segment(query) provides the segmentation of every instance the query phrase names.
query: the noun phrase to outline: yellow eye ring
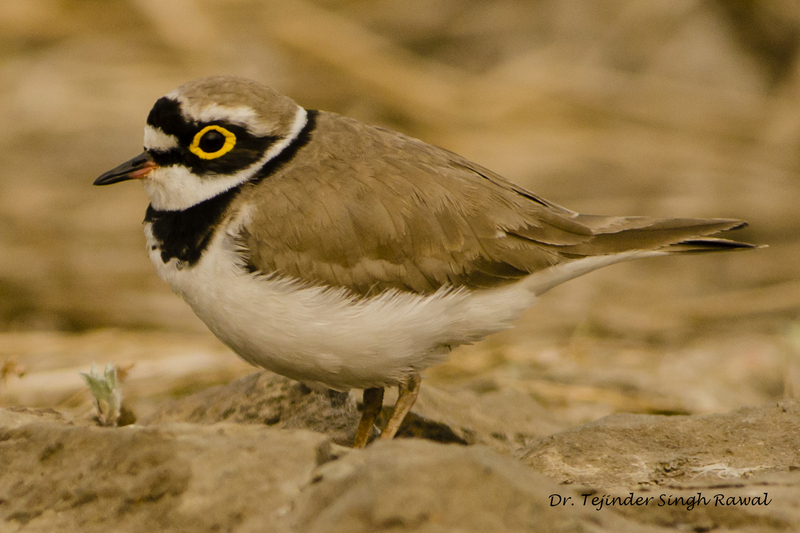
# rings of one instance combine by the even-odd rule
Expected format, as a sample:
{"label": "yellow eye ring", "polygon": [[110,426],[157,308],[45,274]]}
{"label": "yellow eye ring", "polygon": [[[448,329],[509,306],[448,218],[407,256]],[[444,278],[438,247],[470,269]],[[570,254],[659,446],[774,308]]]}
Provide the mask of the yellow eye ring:
{"label": "yellow eye ring", "polygon": [[[214,125],[210,125],[205,127],[196,134],[189,148],[190,151],[202,159],[210,160],[218,158],[224,155],[233,149],[236,143],[236,136],[228,130],[220,126]],[[200,146],[204,136],[211,131],[215,131],[224,136],[224,144],[218,149],[212,152],[208,152]]]}

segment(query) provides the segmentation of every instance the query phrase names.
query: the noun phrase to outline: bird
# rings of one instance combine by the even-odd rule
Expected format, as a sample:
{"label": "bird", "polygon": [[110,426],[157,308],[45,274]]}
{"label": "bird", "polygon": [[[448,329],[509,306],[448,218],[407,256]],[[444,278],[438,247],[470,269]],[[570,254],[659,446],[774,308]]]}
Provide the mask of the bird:
{"label": "bird", "polygon": [[446,360],[455,346],[472,343],[508,327],[548,289],[596,269],[619,262],[647,257],[749,249],[756,246],[713,235],[747,226],[739,219],[662,218],[585,215],[563,208],[454,153],[403,134],[330,112],[308,109],[259,82],[235,76],[213,76],[190,81],[157,100],[146,118],[143,152],[95,179],[94,186],[139,179],[150,200],[144,220],[147,250],[158,274],[222,342],[247,362],[301,382],[340,391],[363,388],[363,410],[352,446],[364,447],[375,433],[386,387],[398,387],[398,400],[379,439],[393,439],[417,398],[424,370]]}

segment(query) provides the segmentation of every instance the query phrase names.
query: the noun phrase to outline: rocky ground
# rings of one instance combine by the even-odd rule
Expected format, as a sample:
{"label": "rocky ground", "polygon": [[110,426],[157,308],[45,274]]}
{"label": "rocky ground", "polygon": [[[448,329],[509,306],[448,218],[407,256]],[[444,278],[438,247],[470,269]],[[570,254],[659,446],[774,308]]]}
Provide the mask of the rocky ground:
{"label": "rocky ground", "polygon": [[460,397],[426,386],[417,407],[394,442],[373,442],[365,451],[348,448],[359,420],[354,395],[316,391],[264,371],[169,403],[145,420],[121,428],[102,428],[51,409],[12,408],[0,410],[0,509],[4,531],[445,531],[790,531],[800,529],[800,402],[793,399],[718,415],[682,416],[615,414],[541,439],[535,423],[517,424],[519,417],[529,415],[527,395],[506,392],[501,403],[482,396]]}
{"label": "rocky ground", "polygon": [[[800,13],[794,1],[558,0],[118,0],[4,0],[0,15],[0,480],[0,531],[738,531],[799,531],[800,393]],[[349,450],[361,397],[317,391],[249,367],[224,348],[155,275],[146,255],[140,226],[147,200],[134,184],[92,189],[93,178],[139,152],[144,119],[154,100],[189,79],[210,74],[242,74],[271,85],[309,108],[327,109],[410,134],[462,154],[557,203],[582,212],[631,215],[737,217],[752,224],[737,237],[770,247],[746,253],[650,260],[610,267],[552,290],[509,331],[454,351],[450,362],[427,371],[420,398],[400,439]],[[91,397],[79,373],[111,361],[118,366],[128,426],[98,428]]]}

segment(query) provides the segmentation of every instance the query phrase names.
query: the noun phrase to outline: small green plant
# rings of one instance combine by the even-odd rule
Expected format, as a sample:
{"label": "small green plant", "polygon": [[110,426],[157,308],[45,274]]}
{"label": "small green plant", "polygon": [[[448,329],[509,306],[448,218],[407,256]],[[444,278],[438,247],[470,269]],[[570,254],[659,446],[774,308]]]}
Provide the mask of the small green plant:
{"label": "small green plant", "polygon": [[108,363],[105,368],[104,372],[101,374],[93,363],[89,373],[80,372],[83,378],[86,382],[94,399],[97,412],[97,419],[101,426],[117,426],[120,418],[122,400],[119,385],[116,366],[112,363]]}

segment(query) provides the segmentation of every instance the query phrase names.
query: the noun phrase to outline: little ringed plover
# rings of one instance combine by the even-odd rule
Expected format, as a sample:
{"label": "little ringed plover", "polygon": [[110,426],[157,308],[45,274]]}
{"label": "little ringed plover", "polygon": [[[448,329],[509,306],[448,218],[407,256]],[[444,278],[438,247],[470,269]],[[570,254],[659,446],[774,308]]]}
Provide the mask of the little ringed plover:
{"label": "little ringed plover", "polygon": [[307,109],[260,83],[236,77],[210,77],[189,82],[156,101],[145,124],[143,153],[97,178],[95,186],[140,179],[151,201],[145,216],[146,247],[160,277],[185,300],[219,339],[249,363],[303,382],[315,382],[336,390],[364,389],[364,410],[354,446],[365,446],[382,404],[384,387],[399,386],[399,399],[381,438],[392,438],[417,397],[423,370],[446,359],[450,349],[507,328],[549,288],[601,267],[626,260],[662,255],[735,250],[754,246],[709,235],[746,226],[740,220],[598,216],[579,214],[549,202],[465,158],[407,136],[332,113]]}

